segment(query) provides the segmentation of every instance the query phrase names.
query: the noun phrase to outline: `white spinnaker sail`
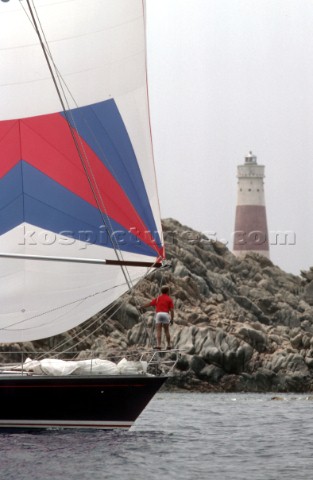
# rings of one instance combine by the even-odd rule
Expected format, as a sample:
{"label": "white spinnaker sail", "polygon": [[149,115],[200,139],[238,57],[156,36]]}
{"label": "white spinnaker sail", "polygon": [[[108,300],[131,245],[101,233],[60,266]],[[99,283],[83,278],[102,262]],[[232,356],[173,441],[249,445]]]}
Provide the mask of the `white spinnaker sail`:
{"label": "white spinnaker sail", "polygon": [[[151,143],[146,82],[144,4],[143,0],[9,0],[0,4],[0,254],[22,255],[22,258],[0,257],[0,342],[36,340],[63,332],[79,324],[108,305],[128,289],[124,274],[120,267],[71,261],[75,259],[116,260],[144,262],[152,262],[163,256],[162,234]],[[126,275],[133,284],[147,271],[145,267],[127,267]],[[30,255],[38,255],[51,260],[31,260]]]}

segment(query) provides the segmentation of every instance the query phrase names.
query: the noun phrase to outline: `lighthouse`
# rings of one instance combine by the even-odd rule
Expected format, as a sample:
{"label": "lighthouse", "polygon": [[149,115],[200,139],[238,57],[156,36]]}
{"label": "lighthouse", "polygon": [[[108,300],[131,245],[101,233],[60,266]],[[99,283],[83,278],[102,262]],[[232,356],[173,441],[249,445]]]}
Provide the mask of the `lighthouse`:
{"label": "lighthouse", "polygon": [[264,172],[265,166],[257,164],[257,158],[251,151],[245,158],[244,165],[237,165],[237,173],[238,183],[234,238],[233,252],[236,256],[240,256],[250,252],[254,252],[269,258],[269,245],[266,212],[264,189]]}

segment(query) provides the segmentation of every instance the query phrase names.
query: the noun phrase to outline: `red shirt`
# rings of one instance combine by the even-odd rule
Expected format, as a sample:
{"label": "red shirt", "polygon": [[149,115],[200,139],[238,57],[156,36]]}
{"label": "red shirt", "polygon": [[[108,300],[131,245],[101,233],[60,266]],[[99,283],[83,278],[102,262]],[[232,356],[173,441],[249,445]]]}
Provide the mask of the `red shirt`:
{"label": "red shirt", "polygon": [[167,294],[163,294],[158,297],[153,299],[150,303],[150,306],[155,306],[157,314],[159,312],[164,312],[168,313],[171,309],[174,309],[174,305],[172,300]]}

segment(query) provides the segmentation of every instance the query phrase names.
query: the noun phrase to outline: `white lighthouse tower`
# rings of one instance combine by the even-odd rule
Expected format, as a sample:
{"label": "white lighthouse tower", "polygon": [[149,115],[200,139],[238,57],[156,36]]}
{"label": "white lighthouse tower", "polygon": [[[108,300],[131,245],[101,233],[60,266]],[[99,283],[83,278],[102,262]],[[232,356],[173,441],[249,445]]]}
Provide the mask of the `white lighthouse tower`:
{"label": "white lighthouse tower", "polygon": [[245,158],[245,164],[237,166],[238,187],[234,238],[233,253],[238,256],[243,255],[249,252],[254,252],[269,258],[269,245],[267,224],[264,189],[264,165],[257,165],[257,157],[250,152]]}

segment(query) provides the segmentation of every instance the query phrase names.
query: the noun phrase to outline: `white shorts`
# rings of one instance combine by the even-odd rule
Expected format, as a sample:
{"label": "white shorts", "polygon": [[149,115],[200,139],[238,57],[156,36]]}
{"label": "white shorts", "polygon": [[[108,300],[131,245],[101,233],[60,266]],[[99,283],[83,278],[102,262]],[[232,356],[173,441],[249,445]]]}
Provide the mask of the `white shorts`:
{"label": "white shorts", "polygon": [[170,322],[170,317],[169,313],[163,312],[157,312],[155,318],[155,323],[158,324],[169,324]]}

